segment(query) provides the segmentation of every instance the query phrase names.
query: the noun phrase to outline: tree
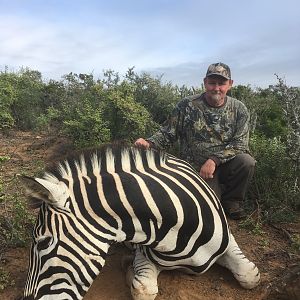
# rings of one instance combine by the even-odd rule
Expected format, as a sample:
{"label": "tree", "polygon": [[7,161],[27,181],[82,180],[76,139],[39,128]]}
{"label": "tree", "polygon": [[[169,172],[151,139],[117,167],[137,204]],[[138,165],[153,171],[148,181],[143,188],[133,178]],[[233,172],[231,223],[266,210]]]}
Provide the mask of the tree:
{"label": "tree", "polygon": [[153,128],[154,124],[149,113],[145,107],[135,101],[134,96],[133,88],[131,84],[125,81],[123,81],[119,86],[115,86],[107,91],[104,110],[105,117],[109,124],[112,140],[127,140],[132,141],[138,137],[148,135]]}
{"label": "tree", "polygon": [[162,83],[162,76],[155,78],[151,77],[150,74],[145,73],[139,74],[134,73],[133,68],[127,71],[126,78],[132,85],[134,88],[133,92],[133,96],[136,102],[142,104],[148,111],[151,115],[154,122],[161,124],[165,121],[179,99],[180,96],[178,92],[178,88],[170,83]]}
{"label": "tree", "polygon": [[17,94],[14,85],[15,78],[14,74],[10,73],[8,73],[6,69],[5,72],[1,72],[0,75],[0,129],[7,129],[12,127],[15,123],[14,117],[13,117],[11,109],[12,104],[16,101],[17,97]]}

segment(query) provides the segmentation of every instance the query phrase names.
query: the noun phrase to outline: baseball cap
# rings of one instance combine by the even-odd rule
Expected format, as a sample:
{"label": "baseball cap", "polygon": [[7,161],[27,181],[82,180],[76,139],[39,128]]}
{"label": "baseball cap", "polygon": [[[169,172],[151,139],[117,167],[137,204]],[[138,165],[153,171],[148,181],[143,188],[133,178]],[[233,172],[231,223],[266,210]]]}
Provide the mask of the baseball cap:
{"label": "baseball cap", "polygon": [[213,75],[218,75],[223,77],[227,79],[231,79],[231,72],[229,66],[223,63],[219,62],[220,63],[215,63],[210,65],[208,68],[206,75],[206,77]]}

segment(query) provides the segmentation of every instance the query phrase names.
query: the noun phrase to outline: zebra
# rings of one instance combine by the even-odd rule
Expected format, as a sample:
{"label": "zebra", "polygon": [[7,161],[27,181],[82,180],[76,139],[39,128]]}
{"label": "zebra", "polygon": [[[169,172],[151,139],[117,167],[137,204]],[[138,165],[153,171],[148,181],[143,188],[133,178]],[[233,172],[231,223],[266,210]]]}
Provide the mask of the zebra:
{"label": "zebra", "polygon": [[247,259],[240,249],[231,233],[221,205],[217,197],[191,165],[173,155],[152,149],[143,149],[133,146],[108,145],[94,150],[84,150],[75,157],[69,157],[61,161],[54,167],[47,170],[41,179],[22,175],[18,175],[25,188],[25,195],[40,207],[33,233],[27,278],[23,296],[23,300],[82,299],[104,265],[106,256],[111,245],[124,242],[134,245],[134,259],[128,267],[126,277],[130,286],[132,298],[136,300],[154,300],[158,293],[157,277],[162,270],[180,269],[192,274],[200,274],[208,270],[215,262],[229,269],[243,288],[251,289],[260,283],[260,273],[255,264]]}

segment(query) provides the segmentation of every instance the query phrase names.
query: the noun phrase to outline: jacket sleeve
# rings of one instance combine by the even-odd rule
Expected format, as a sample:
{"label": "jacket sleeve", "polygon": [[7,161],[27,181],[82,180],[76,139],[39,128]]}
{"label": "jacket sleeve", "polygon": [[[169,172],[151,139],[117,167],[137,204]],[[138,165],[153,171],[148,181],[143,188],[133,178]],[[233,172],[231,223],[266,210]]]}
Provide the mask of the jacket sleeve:
{"label": "jacket sleeve", "polygon": [[171,145],[177,141],[181,130],[184,116],[183,112],[185,104],[185,99],[181,101],[180,101],[173,110],[169,117],[155,134],[148,138],[146,140],[154,144],[154,146],[160,149],[166,149],[170,147]]}

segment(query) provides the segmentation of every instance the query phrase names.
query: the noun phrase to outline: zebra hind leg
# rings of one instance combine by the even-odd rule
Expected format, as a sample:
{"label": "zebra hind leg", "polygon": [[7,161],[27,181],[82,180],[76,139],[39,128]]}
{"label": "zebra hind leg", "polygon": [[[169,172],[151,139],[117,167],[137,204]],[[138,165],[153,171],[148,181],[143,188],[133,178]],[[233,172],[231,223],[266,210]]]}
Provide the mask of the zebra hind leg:
{"label": "zebra hind leg", "polygon": [[139,249],[136,249],[135,256],[132,264],[127,269],[126,279],[127,283],[131,288],[131,293],[134,300],[153,300],[157,297],[158,289],[157,278],[160,272],[156,266],[143,255]]}
{"label": "zebra hind leg", "polygon": [[232,234],[231,233],[229,246],[227,250],[217,261],[217,263],[224,267],[228,268],[233,274],[234,276],[239,282],[242,287],[246,289],[250,289],[254,288],[259,284],[260,280],[260,274],[258,269],[254,263],[249,261],[242,252],[236,242]]}

